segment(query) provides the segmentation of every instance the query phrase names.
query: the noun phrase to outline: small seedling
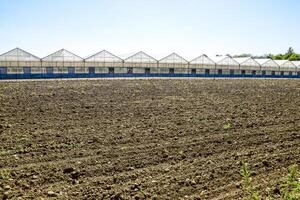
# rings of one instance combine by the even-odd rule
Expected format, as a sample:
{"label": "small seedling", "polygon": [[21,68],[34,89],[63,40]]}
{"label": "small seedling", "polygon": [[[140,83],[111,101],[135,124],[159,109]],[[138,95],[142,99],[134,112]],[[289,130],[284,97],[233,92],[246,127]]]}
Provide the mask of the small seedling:
{"label": "small seedling", "polygon": [[11,179],[11,175],[10,171],[6,169],[2,169],[1,171],[0,169],[0,180],[2,180],[6,181],[10,179]]}
{"label": "small seedling", "polygon": [[231,123],[227,122],[227,123],[223,125],[223,128],[226,130],[231,128],[232,127]]}

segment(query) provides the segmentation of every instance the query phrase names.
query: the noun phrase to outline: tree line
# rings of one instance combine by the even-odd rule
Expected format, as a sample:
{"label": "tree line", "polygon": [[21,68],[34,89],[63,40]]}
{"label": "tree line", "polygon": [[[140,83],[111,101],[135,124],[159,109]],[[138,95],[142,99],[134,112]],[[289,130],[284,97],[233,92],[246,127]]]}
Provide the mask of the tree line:
{"label": "tree line", "polygon": [[261,58],[269,58],[277,60],[285,60],[296,61],[300,60],[300,54],[295,53],[292,47],[289,47],[288,51],[284,54],[267,54],[260,56],[254,56],[251,54],[246,54],[234,55],[233,57],[237,58],[244,57]]}

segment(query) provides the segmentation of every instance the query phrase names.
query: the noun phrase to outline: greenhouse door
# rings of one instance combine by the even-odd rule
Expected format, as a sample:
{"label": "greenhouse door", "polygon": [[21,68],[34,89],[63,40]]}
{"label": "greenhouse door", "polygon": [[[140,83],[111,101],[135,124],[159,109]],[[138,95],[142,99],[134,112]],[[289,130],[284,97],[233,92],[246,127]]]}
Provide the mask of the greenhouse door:
{"label": "greenhouse door", "polygon": [[145,74],[148,75],[150,74],[150,68],[145,68]]}
{"label": "greenhouse door", "polygon": [[174,74],[175,71],[174,68],[169,68],[169,74]]}
{"label": "greenhouse door", "polygon": [[196,69],[191,69],[191,74],[194,75],[196,74]]}
{"label": "greenhouse door", "polygon": [[133,74],[133,69],[134,68],[131,67],[127,68],[127,74]]}
{"label": "greenhouse door", "polygon": [[89,67],[88,70],[89,74],[95,74],[95,67]]}
{"label": "greenhouse door", "polygon": [[114,68],[113,67],[109,67],[108,70],[109,75],[110,74],[114,74]]}
{"label": "greenhouse door", "polygon": [[275,76],[275,71],[272,71],[271,74],[273,76]]}
{"label": "greenhouse door", "polygon": [[205,69],[205,74],[208,75],[210,74],[210,70],[209,69]]}

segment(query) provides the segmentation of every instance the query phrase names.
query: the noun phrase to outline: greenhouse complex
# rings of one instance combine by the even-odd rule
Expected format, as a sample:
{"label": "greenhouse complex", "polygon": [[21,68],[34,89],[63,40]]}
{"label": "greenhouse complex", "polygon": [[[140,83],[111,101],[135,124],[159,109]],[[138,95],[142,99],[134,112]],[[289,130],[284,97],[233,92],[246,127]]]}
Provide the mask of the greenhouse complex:
{"label": "greenhouse complex", "polygon": [[204,54],[190,61],[188,61],[176,53],[173,53],[159,60],[141,51],[127,58],[121,58],[105,50],[99,52],[85,59],[66,50],[62,49],[43,58],[40,58],[19,48],[17,48],[0,55],[0,79],[16,79],[39,78],[81,78],[104,77],[247,77],[292,78],[300,78],[300,61],[277,60],[267,59],[255,59],[250,57],[244,58],[235,58],[228,56],[209,57]]}

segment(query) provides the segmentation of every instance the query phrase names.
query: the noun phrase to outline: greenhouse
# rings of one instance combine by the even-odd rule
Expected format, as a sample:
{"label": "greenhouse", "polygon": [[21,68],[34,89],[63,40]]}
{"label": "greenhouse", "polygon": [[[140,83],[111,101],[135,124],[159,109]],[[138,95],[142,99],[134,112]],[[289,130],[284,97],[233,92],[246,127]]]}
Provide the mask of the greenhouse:
{"label": "greenhouse", "polygon": [[213,60],[208,57],[207,55],[203,54],[190,61],[189,68],[190,66],[190,73],[192,74],[196,74],[200,73],[201,74],[209,75],[211,74],[214,69],[215,71],[216,64]]}
{"label": "greenhouse", "polygon": [[71,76],[77,74],[84,73],[86,72],[83,58],[80,57],[64,49],[62,49],[49,55],[43,58],[42,59],[42,66],[44,70],[44,74],[49,77],[54,76],[57,74],[67,74]]}
{"label": "greenhouse", "polygon": [[105,77],[149,77],[153,76],[158,77],[241,77],[300,78],[300,61],[277,60],[269,59],[254,59],[250,57],[240,58],[234,58],[230,56],[218,56],[211,58],[203,54],[189,61],[177,54],[173,53],[159,60],[141,51],[123,59],[105,50],[101,51],[90,56],[85,59],[67,50],[62,49],[51,54],[41,59],[38,57],[19,48],[16,48],[0,55],[0,79],[37,78],[65,78],[74,77],[78,78]]}
{"label": "greenhouse", "polygon": [[185,75],[189,73],[188,70],[188,61],[186,60],[182,57],[175,53],[173,53],[159,60],[158,69],[160,74],[171,74],[169,75],[176,74],[180,74]]}
{"label": "greenhouse", "polygon": [[[241,75],[254,75],[254,76],[259,74],[260,70],[260,65],[257,61],[250,57],[246,57],[244,58],[233,58],[239,63],[240,67],[240,71]],[[266,74],[261,74],[264,75]]]}
{"label": "greenhouse", "polygon": [[232,58],[233,57],[227,56],[217,56],[211,59],[216,63],[216,69],[214,73],[219,76],[228,75],[235,75],[239,74],[239,63]]}
{"label": "greenhouse", "polygon": [[158,73],[157,69],[158,65],[158,61],[154,58],[147,54],[142,51],[139,52],[129,57],[124,60],[124,66],[126,69],[128,74],[129,73],[137,73],[144,74],[148,75],[152,73]]}
{"label": "greenhouse", "polygon": [[31,74],[40,74],[42,73],[41,68],[41,61],[38,57],[23,50],[19,48],[15,48],[1,55],[0,56],[0,74],[12,74],[17,75],[15,76],[22,75],[28,76]]}
{"label": "greenhouse", "polygon": [[95,73],[106,73],[111,74],[120,73],[124,73],[123,64],[123,60],[117,56],[105,50],[103,50],[85,59],[85,66],[87,70],[90,74]]}
{"label": "greenhouse", "polygon": [[292,61],[293,63],[296,67],[296,75],[300,77],[300,61]]}
{"label": "greenhouse", "polygon": [[255,59],[255,61],[259,63],[261,67],[261,73],[266,75],[270,75],[273,76],[281,74],[279,72],[279,66],[274,60],[270,59]]}
{"label": "greenhouse", "polygon": [[279,65],[280,75],[287,75],[291,76],[296,74],[296,67],[293,62],[292,62],[288,60],[273,60]]}

